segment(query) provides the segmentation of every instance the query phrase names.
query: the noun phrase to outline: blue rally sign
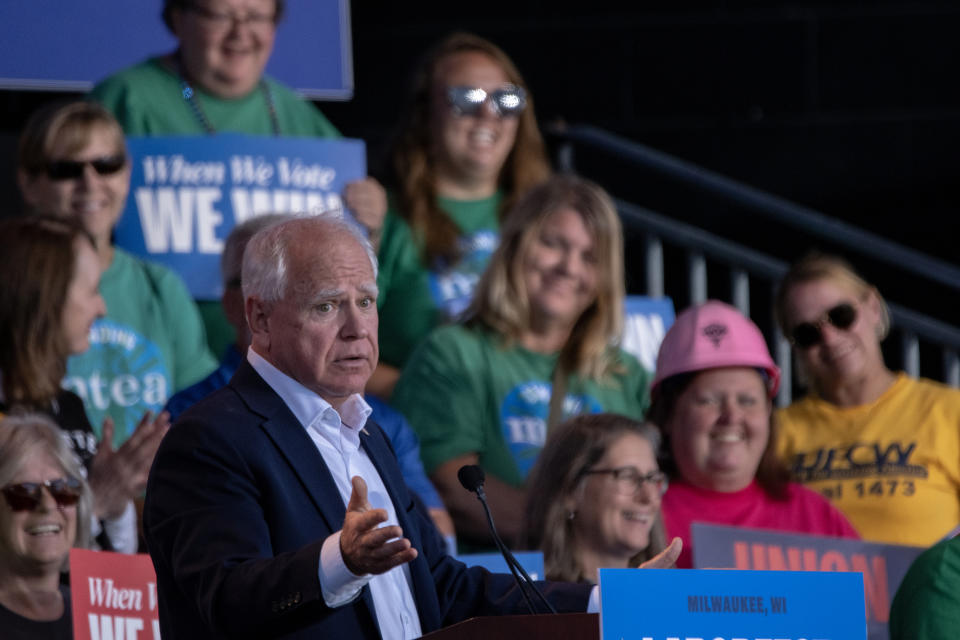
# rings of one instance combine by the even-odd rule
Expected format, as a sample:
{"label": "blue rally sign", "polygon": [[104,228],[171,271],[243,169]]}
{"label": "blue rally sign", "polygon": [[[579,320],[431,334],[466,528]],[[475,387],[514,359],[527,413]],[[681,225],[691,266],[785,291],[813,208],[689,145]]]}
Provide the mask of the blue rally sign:
{"label": "blue rally sign", "polygon": [[862,576],[857,573],[829,573],[780,571],[613,569],[600,569],[599,574],[601,601],[601,639],[606,640],[866,640]]}
{"label": "blue rally sign", "polygon": [[623,333],[621,337],[621,348],[631,354],[650,372],[654,372],[659,348],[667,330],[672,326],[675,317],[672,299],[668,297],[654,298],[636,295],[627,295],[624,302],[625,317]]}
{"label": "blue rally sign", "polygon": [[180,274],[195,299],[218,299],[222,291],[219,261],[225,239],[234,225],[251,217],[267,213],[343,210],[340,194],[347,183],[366,176],[365,148],[362,141],[349,139],[279,138],[226,134],[212,136],[132,137],[127,142],[132,164],[131,186],[127,204],[114,235],[117,245],[138,256],[164,264]]}

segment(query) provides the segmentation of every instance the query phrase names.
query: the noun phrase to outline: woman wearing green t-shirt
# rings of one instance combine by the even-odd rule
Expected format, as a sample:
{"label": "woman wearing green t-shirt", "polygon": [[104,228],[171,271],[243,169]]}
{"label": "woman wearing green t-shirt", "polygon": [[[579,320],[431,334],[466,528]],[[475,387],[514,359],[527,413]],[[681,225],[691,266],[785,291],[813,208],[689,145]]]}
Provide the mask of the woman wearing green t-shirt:
{"label": "woman wearing green t-shirt", "polygon": [[512,61],[493,43],[469,34],[455,33],[438,43],[426,56],[415,74],[409,104],[400,126],[393,152],[396,187],[384,225],[379,251],[380,365],[368,385],[368,390],[388,399],[404,364],[415,346],[432,328],[459,315],[468,303],[497,243],[501,217],[523,192],[547,178],[550,170],[526,85]]}
{"label": "woman wearing green t-shirt", "polygon": [[501,242],[479,284],[465,323],[438,328],[414,352],[397,385],[394,402],[421,437],[421,458],[454,520],[459,540],[483,544],[489,542],[485,519],[473,496],[459,485],[456,472],[465,464],[478,464],[487,471],[486,489],[500,532],[512,541],[520,531],[526,494],[525,481],[546,440],[551,426],[574,414],[612,412],[640,419],[647,405],[649,375],[635,359],[614,345],[621,333],[624,290],[622,233],[619,220],[609,196],[593,183],[571,176],[558,176],[529,191],[504,219]]}

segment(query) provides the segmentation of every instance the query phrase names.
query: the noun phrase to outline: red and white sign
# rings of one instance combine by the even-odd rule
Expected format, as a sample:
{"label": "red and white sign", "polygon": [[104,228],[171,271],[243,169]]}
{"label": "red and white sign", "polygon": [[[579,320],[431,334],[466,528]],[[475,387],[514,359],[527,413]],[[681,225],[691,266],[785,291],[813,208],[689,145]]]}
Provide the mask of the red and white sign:
{"label": "red and white sign", "polygon": [[74,549],[70,551],[70,580],[74,634],[75,640],[160,640],[155,572],[149,556],[145,554],[134,555]]}

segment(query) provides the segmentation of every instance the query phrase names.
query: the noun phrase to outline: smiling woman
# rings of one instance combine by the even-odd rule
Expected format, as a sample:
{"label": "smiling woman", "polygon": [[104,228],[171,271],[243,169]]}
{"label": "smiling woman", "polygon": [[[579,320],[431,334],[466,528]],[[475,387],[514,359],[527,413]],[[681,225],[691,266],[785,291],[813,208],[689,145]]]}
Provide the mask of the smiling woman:
{"label": "smiling woman", "polygon": [[[163,20],[177,41],[177,49],[113,74],[94,87],[90,96],[113,114],[126,134],[131,136],[210,135],[223,131],[258,136],[317,138],[340,138],[340,133],[314,105],[264,72],[272,52],[277,28],[286,11],[284,0],[163,0]],[[387,207],[385,190],[375,179],[367,177],[349,182],[341,195],[343,204],[375,240],[379,236]],[[217,301],[201,301],[199,305],[210,344],[216,353],[223,353],[236,338]]]}
{"label": "smiling woman", "polygon": [[862,279],[846,262],[834,256],[812,254],[794,265],[781,283],[776,311],[783,333],[791,340],[802,375],[810,382],[811,394],[778,413],[784,431],[779,451],[792,470],[795,479],[824,494],[847,515],[865,538],[884,543],[929,546],[955,527],[960,518],[960,428],[960,392],[931,381],[892,372],[884,363],[880,345],[890,326],[889,312],[879,290]]}
{"label": "smiling woman", "polygon": [[72,637],[69,589],[60,585],[61,571],[65,570],[70,548],[88,546],[91,509],[91,496],[76,458],[69,449],[60,431],[47,417],[35,413],[0,418],[0,536],[0,624],[5,640],[49,640]]}
{"label": "smiling woman", "polygon": [[528,87],[511,59],[495,44],[471,34],[453,33],[429,50],[415,71],[408,100],[397,129],[392,154],[395,184],[379,250],[382,361],[367,389],[388,399],[401,369],[418,343],[434,328],[457,317],[465,310],[498,242],[499,228],[505,214],[527,190],[546,179],[551,174]]}
{"label": "smiling woman", "polygon": [[598,568],[629,568],[651,558],[665,547],[665,534],[660,515],[661,498],[667,486],[666,477],[658,468],[656,459],[660,437],[655,427],[614,413],[577,416],[558,426],[548,439],[530,475],[528,500],[524,530],[528,547],[543,549],[546,579],[580,582],[597,582]]}
{"label": "smiling woman", "polygon": [[71,350],[64,385],[83,398],[90,420],[98,430],[108,416],[116,426],[114,444],[119,446],[133,434],[145,411],[159,412],[171,394],[207,375],[216,365],[206,345],[201,319],[180,278],[165,267],[136,258],[113,244],[111,236],[124,208],[129,191],[130,165],[122,130],[111,114],[101,106],[85,100],[49,105],[33,114],[21,135],[18,150],[18,184],[32,214],[53,216],[78,223],[93,240],[95,265],[105,313],[64,316],[65,324],[80,322],[79,318],[95,319],[92,334],[88,323],[87,333],[98,338]]}
{"label": "smiling woman", "polygon": [[512,540],[519,536],[525,500],[525,480],[553,426],[576,414],[612,411],[639,419],[647,403],[648,374],[634,358],[613,345],[620,335],[624,292],[622,235],[618,216],[608,195],[597,184],[572,176],[557,176],[530,190],[504,218],[501,242],[479,284],[464,325],[443,326],[431,333],[414,353],[397,386],[394,401],[421,437],[421,457],[455,521],[459,538],[487,544],[486,523],[477,503],[460,485],[456,473],[463,464],[479,464],[487,473],[486,488],[500,532]]}
{"label": "smiling woman", "polygon": [[823,497],[788,480],[788,473],[776,454],[777,431],[772,412],[772,398],[778,389],[780,372],[772,360],[760,329],[735,309],[719,301],[709,301],[681,312],[664,338],[657,359],[656,376],[651,390],[652,402],[646,417],[660,428],[667,446],[666,470],[671,476],[671,484],[663,500],[663,517],[669,535],[682,537],[684,543],[677,567],[692,566],[691,524],[698,522],[858,538],[855,529]]}
{"label": "smiling woman", "polygon": [[109,77],[94,88],[92,96],[114,113],[128,135],[210,134],[219,131],[232,131],[250,134],[334,137],[340,135],[320,112],[289,89],[263,74],[273,49],[276,27],[284,12],[284,0],[164,0],[163,21],[179,43],[174,52],[154,58]]}

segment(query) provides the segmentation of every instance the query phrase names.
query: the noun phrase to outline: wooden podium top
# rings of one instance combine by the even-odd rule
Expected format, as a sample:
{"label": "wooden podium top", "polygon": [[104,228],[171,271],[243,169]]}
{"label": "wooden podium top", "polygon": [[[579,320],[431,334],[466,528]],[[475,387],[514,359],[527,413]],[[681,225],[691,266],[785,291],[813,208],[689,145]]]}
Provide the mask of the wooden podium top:
{"label": "wooden podium top", "polygon": [[422,636],[422,640],[490,640],[494,638],[507,640],[514,638],[525,640],[553,640],[557,638],[576,640],[600,640],[599,614],[575,613],[562,614],[490,616],[472,618]]}

